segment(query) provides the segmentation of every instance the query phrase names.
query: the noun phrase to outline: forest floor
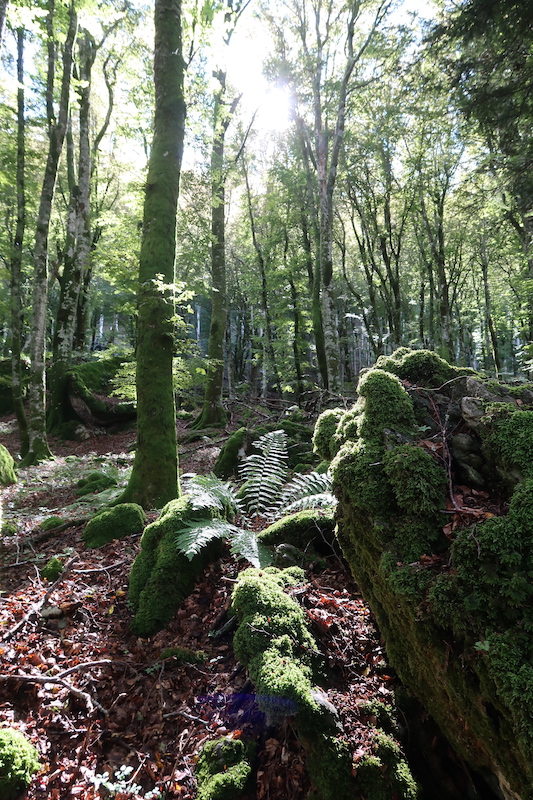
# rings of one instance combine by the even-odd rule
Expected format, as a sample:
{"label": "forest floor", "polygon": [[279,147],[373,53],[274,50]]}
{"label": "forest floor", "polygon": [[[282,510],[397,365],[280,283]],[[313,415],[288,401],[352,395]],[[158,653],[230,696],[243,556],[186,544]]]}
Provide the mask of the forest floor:
{"label": "forest floor", "polygon": [[[259,744],[256,785],[248,800],[300,800],[312,793],[304,752],[289,718],[276,728],[267,728],[246,673],[233,654],[231,634],[212,637],[225,621],[234,579],[247,564],[228,555],[207,569],[166,630],[147,640],[136,638],[129,629],[128,576],[139,547],[138,534],[94,550],[86,549],[81,538],[85,520],[96,509],[94,497],[77,498],[76,483],[80,477],[103,467],[123,480],[132,461],[133,432],[95,436],[81,444],[50,441],[56,459],[18,472],[19,483],[2,491],[3,523],[15,523],[16,532],[1,539],[0,557],[0,726],[13,726],[28,736],[41,754],[42,766],[24,797],[30,800],[117,797],[121,800],[159,796],[189,800],[196,796],[195,762],[204,742],[224,736],[253,736]],[[377,721],[360,707],[369,699],[390,700],[397,679],[386,663],[382,645],[368,609],[341,560],[333,557],[324,571],[309,571],[307,583],[296,592],[326,662],[331,680],[327,698],[337,707],[355,765],[370,749]],[[185,472],[209,473],[220,448],[209,440],[180,447],[180,468]],[[190,664],[160,657],[163,649],[182,646],[206,654],[202,663]],[[0,441],[15,455],[19,447],[13,418],[0,418]],[[54,555],[66,564],[57,582],[50,584],[41,578],[40,569]],[[56,514],[69,522],[58,530],[43,532],[39,523]],[[133,769],[121,779],[123,765]],[[109,775],[107,790],[102,775]]]}

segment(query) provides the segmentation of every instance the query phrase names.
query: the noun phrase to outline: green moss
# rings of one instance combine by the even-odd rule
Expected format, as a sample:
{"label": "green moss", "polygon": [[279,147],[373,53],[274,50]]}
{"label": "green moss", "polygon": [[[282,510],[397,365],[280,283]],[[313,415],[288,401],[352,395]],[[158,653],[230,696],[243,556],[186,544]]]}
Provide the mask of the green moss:
{"label": "green moss", "polygon": [[223,738],[206,743],[198,758],[196,772],[198,783],[197,800],[237,800],[244,793],[252,776],[252,765],[255,753],[255,744],[238,739]]}
{"label": "green moss", "polygon": [[306,765],[315,788],[315,792],[311,796],[320,800],[354,800],[359,798],[358,788],[352,772],[352,758],[347,744],[340,738],[331,734],[314,735],[310,734],[305,740],[307,755]]}
{"label": "green moss", "polygon": [[132,534],[141,533],[146,522],[146,515],[140,506],[133,503],[124,503],[101,512],[89,521],[82,535],[83,540],[88,548],[95,548],[100,547],[115,539],[119,539]]}
{"label": "green moss", "polygon": [[31,783],[32,775],[40,769],[40,764],[37,750],[33,746],[23,734],[13,729],[5,728],[0,730],[0,797],[4,800],[16,800],[20,795]]}
{"label": "green moss", "polygon": [[355,442],[347,442],[340,450],[331,465],[331,472],[334,486],[338,487],[339,493],[348,494],[357,509],[378,515],[386,518],[397,510],[394,492],[384,472],[383,454],[382,449],[378,446],[359,440]]}
{"label": "green moss", "polygon": [[63,571],[63,564],[60,559],[54,556],[47,563],[41,570],[41,577],[51,582],[55,581]]}
{"label": "green moss", "polygon": [[407,765],[398,745],[393,738],[382,732],[378,732],[372,743],[372,753],[364,757],[357,765],[356,777],[366,800],[393,800],[398,797],[404,800],[415,800],[418,796],[418,788]]}
{"label": "green moss", "polygon": [[16,483],[17,479],[14,460],[13,458],[5,446],[0,444],[0,486],[8,486]]}
{"label": "green moss", "polygon": [[358,429],[359,435],[368,442],[383,443],[383,429],[389,429],[399,432],[412,433],[416,428],[416,424],[412,401],[397,377],[380,369],[372,369],[363,375],[359,382],[358,393],[364,400],[363,414]]}
{"label": "green moss", "polygon": [[485,437],[485,444],[493,448],[505,467],[509,469],[517,468],[524,477],[533,477],[533,410],[518,410],[513,406],[505,404],[493,404],[486,409],[486,417],[482,418],[485,423],[491,422],[490,431]]}
{"label": "green moss", "polygon": [[446,473],[443,467],[439,465],[429,453],[418,446],[406,444],[392,449],[384,454],[384,471],[393,489],[397,505],[403,511],[413,515],[428,515],[433,517],[444,507],[445,489],[448,481]]}
{"label": "green moss", "polygon": [[85,496],[92,493],[98,493],[103,491],[108,488],[117,484],[117,481],[109,475],[103,472],[96,471],[91,473],[77,482],[78,492],[77,492],[79,496]]}
{"label": "green moss", "polygon": [[463,375],[475,375],[475,371],[468,368],[458,368],[451,365],[434,352],[426,350],[411,350],[405,347],[397,349],[391,356],[380,356],[375,364],[376,368],[395,374],[400,378],[422,386],[433,387],[439,387],[448,381]]}
{"label": "green moss", "polygon": [[204,663],[207,658],[207,654],[201,650],[195,651],[189,648],[183,647],[172,647],[166,648],[161,652],[161,660],[174,659],[180,662],[191,663],[191,664],[198,663]]}
{"label": "green moss", "polygon": [[48,531],[46,530],[51,530],[58,527],[64,523],[64,521],[61,517],[55,516],[51,516],[41,522],[39,526],[41,530]]}
{"label": "green moss", "polygon": [[146,527],[141,539],[141,551],[134,561],[130,575],[129,600],[135,614],[131,627],[133,632],[142,637],[148,637],[167,626],[182,601],[193,590],[196,579],[205,566],[220,553],[222,544],[217,540],[204,547],[191,561],[177,550],[175,541],[185,522],[211,518],[218,514],[218,507],[193,509],[188,499],[183,497],[167,503],[157,521]]}
{"label": "green moss", "polygon": [[325,411],[318,417],[315,428],[313,438],[313,443],[314,451],[323,459],[328,462],[333,458],[338,450],[339,444],[334,438],[339,422],[345,415],[344,409],[330,409]]}
{"label": "green moss", "polygon": [[268,527],[258,535],[259,541],[266,545],[273,546],[288,543],[304,550],[312,541],[326,541],[331,544],[334,539],[334,511],[325,512],[315,509],[298,512],[285,516]]}
{"label": "green moss", "polygon": [[18,532],[17,526],[15,523],[5,522],[1,528],[1,535],[5,537],[15,536]]}
{"label": "green moss", "polygon": [[249,431],[244,427],[242,427],[234,432],[223,447],[218,457],[213,469],[215,476],[222,478],[229,478],[236,475],[241,461],[245,454],[245,445],[250,436]]}

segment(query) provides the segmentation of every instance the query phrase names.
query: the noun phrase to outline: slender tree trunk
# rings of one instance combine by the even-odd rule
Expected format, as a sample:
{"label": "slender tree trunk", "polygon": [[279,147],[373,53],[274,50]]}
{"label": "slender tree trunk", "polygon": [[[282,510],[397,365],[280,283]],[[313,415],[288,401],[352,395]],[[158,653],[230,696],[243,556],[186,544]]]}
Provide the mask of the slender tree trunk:
{"label": "slender tree trunk", "polygon": [[219,86],[214,98],[213,127],[213,138],[211,156],[211,277],[212,281],[211,302],[211,318],[208,348],[208,364],[203,409],[191,428],[199,430],[206,427],[223,425],[227,419],[222,403],[224,364],[224,348],[227,320],[226,262],[225,243],[225,185],[226,179],[224,159],[226,133],[232,117],[236,110],[240,97],[236,98],[227,109],[226,99],[226,74],[221,70],[215,73]]}
{"label": "slender tree trunk", "polygon": [[32,310],[31,343],[30,351],[31,363],[29,389],[29,450],[23,462],[26,466],[51,457],[46,437],[46,383],[45,360],[48,287],[48,241],[51,213],[58,167],[68,122],[69,97],[72,68],[72,56],[77,27],[77,17],[74,4],[70,6],[68,31],[63,50],[63,69],[59,107],[56,121],[53,105],[53,80],[55,64],[53,29],[54,3],[50,0],[48,19],[49,49],[47,95],[47,112],[49,124],[49,147],[42,188],[36,228],[34,252],[34,272]]}
{"label": "slender tree trunk", "polygon": [[486,243],[487,241],[487,233],[484,228],[481,243],[481,263],[484,292],[485,318],[485,323],[487,331],[490,337],[490,345],[488,349],[492,356],[496,373],[496,378],[500,376],[502,369],[501,361],[499,353],[497,332],[494,323],[492,311],[491,293],[488,278],[488,259]]}
{"label": "slender tree trunk", "polygon": [[21,370],[21,341],[22,319],[21,276],[22,258],[26,216],[25,179],[25,108],[24,85],[24,31],[20,28],[17,32],[17,79],[18,83],[17,100],[17,163],[16,174],[17,196],[17,217],[11,265],[11,317],[12,339],[12,387],[13,403],[18,425],[20,444],[20,454],[24,459],[29,449],[28,426],[23,404]]}
{"label": "slender tree trunk", "polygon": [[119,502],[136,502],[146,508],[160,507],[179,495],[177,447],[172,367],[174,350],[173,321],[173,303],[168,291],[158,285],[158,276],[162,274],[165,285],[174,283],[176,218],[186,111],[183,90],[183,63],[181,29],[181,0],[155,0],[155,46],[154,69],[155,98],[154,134],[149,162],[144,205],[143,234],[140,258],[138,299],[137,384],[137,446],[133,468],[129,483]]}
{"label": "slender tree trunk", "polygon": [[85,270],[90,256],[91,242],[90,197],[90,182],[92,170],[90,140],[90,110],[91,74],[96,52],[94,40],[86,30],[79,41],[79,144],[78,181],[70,181],[70,194],[69,215],[72,223],[68,226],[66,252],[61,284],[60,299],[56,322],[53,346],[53,363],[49,374],[50,396],[50,405],[48,417],[48,431],[59,432],[62,424],[71,416],[68,400],[68,374],[73,346],[79,296]]}
{"label": "slender tree trunk", "polygon": [[0,0],[0,47],[3,40],[3,36],[6,16],[8,4],[8,0]]}

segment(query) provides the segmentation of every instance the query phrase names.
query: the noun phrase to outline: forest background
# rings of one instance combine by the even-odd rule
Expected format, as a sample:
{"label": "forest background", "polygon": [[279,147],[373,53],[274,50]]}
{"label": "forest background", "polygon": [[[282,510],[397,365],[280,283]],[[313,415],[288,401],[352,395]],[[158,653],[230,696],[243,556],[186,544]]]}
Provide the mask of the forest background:
{"label": "forest background", "polygon": [[[222,398],[279,396],[298,405],[307,391],[335,392],[351,386],[361,368],[400,346],[433,348],[450,361],[508,378],[530,369],[533,328],[531,224],[531,23],[514,2],[431,7],[432,22],[424,21],[409,5],[387,1],[268,2],[184,2],[182,20],[187,118],[177,221],[175,278],[159,281],[174,306],[175,385],[181,404],[205,401],[197,427],[224,421]],[[126,400],[134,397],[138,268],[146,174],[153,124],[153,8],[136,2],[3,2],[0,8],[3,27],[0,150],[1,263],[0,346],[14,371],[4,379],[17,391],[26,356],[30,355],[30,444],[22,445],[30,462],[48,454],[44,429],[57,432],[65,422],[65,374],[73,363],[115,353],[123,363],[116,389]],[[50,393],[47,422],[44,418],[45,363]],[[263,55],[261,69],[250,60]]]}

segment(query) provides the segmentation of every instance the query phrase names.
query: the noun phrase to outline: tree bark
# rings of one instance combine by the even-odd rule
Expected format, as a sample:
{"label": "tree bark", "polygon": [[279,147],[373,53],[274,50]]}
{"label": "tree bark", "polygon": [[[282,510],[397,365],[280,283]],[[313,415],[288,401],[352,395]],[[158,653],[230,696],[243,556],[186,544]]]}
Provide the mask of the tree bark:
{"label": "tree bark", "polygon": [[68,31],[63,50],[63,68],[59,108],[56,120],[53,101],[53,88],[55,65],[55,46],[53,35],[54,0],[50,0],[47,22],[48,36],[48,73],[46,97],[47,114],[49,129],[49,147],[42,187],[36,230],[34,252],[34,270],[30,356],[31,362],[29,388],[29,450],[24,459],[24,465],[30,465],[51,457],[46,437],[46,399],[45,386],[46,382],[45,365],[46,333],[48,286],[48,240],[51,214],[58,166],[67,128],[74,41],[77,28],[77,16],[73,2],[70,6]]}
{"label": "tree bark", "polygon": [[8,0],[0,0],[0,47],[3,40],[3,36],[5,21],[7,10],[8,4]]}
{"label": "tree bark", "polygon": [[179,495],[178,464],[172,367],[174,350],[173,321],[173,302],[168,289],[157,284],[159,275],[167,285],[174,282],[176,221],[186,111],[183,90],[183,63],[181,29],[181,0],[155,0],[155,45],[154,68],[155,99],[154,134],[149,161],[144,205],[143,234],[140,258],[138,299],[137,384],[137,446],[133,468],[129,483],[119,502],[137,502],[145,508],[160,507]]}
{"label": "tree bark", "polygon": [[59,432],[62,424],[69,419],[68,382],[67,372],[70,364],[77,315],[78,301],[84,274],[90,255],[91,243],[90,190],[92,167],[90,141],[91,75],[96,53],[96,47],[93,37],[85,30],[78,41],[79,57],[79,153],[77,182],[70,181],[70,195],[69,214],[71,221],[67,231],[67,243],[60,292],[60,299],[55,328],[53,347],[53,363],[49,374],[50,394],[50,406],[48,416],[48,431]]}
{"label": "tree bark", "polygon": [[23,459],[29,450],[28,426],[23,404],[21,376],[21,341],[22,319],[21,276],[23,245],[26,217],[25,174],[25,107],[24,84],[24,31],[20,28],[17,32],[17,79],[18,83],[17,100],[17,162],[16,175],[17,197],[17,217],[11,264],[11,317],[12,339],[12,386],[13,404],[18,426],[20,443],[20,454]]}

